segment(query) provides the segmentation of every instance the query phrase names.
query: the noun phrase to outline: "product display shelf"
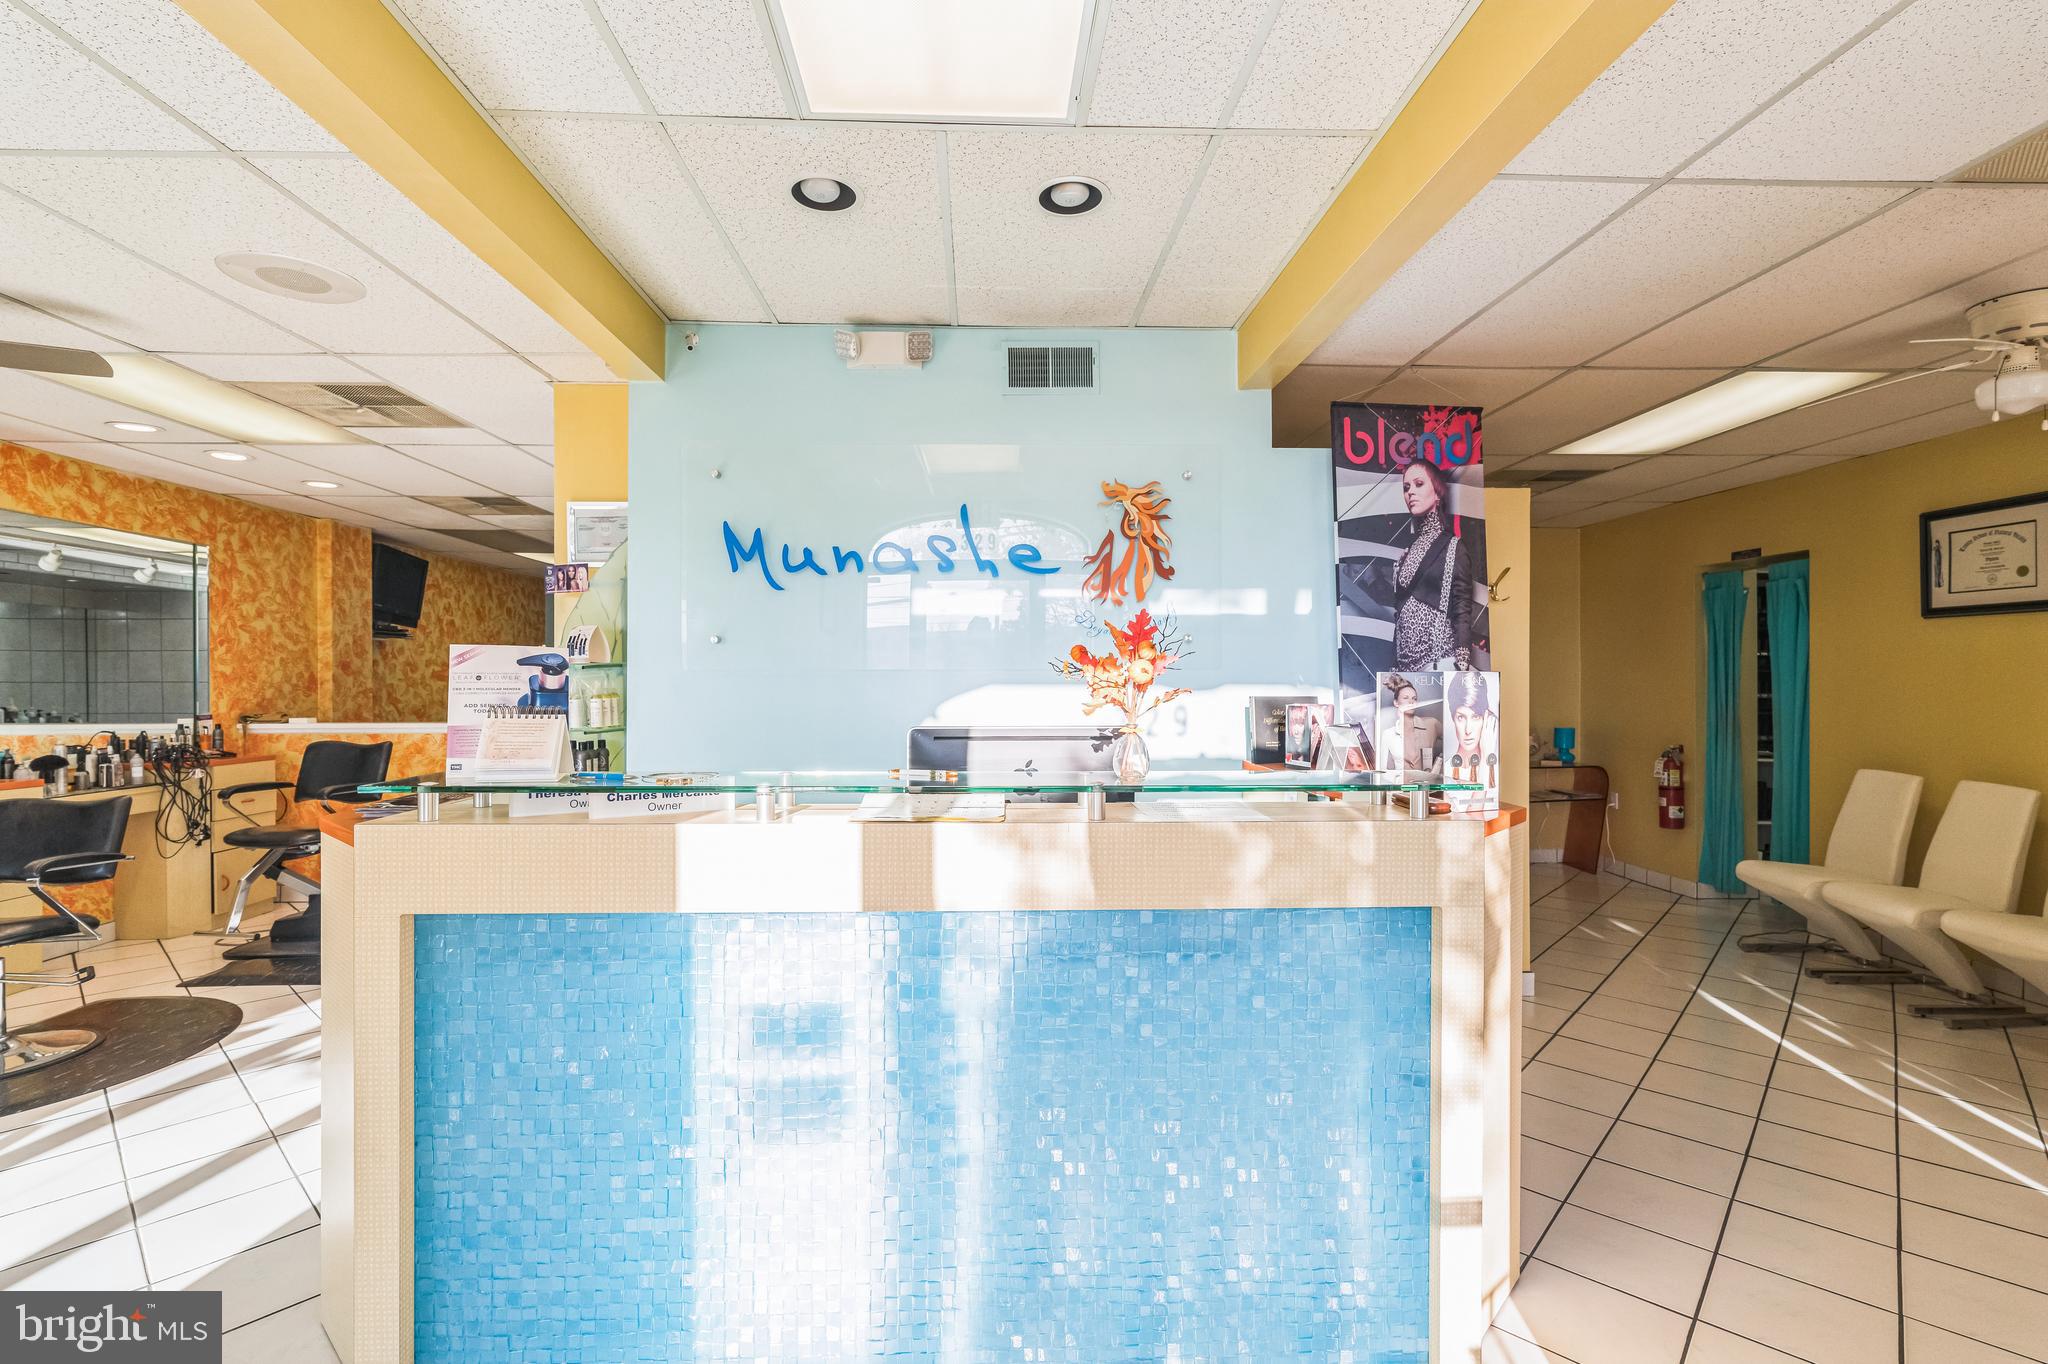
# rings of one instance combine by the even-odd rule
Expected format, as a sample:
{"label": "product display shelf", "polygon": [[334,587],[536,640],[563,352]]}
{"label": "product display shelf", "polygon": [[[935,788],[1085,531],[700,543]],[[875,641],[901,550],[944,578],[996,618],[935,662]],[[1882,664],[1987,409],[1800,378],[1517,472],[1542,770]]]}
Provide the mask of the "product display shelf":
{"label": "product display shelf", "polygon": [[624,767],[626,735],[624,633],[627,554],[623,544],[607,562],[593,570],[590,589],[583,594],[565,621],[565,643],[576,630],[601,630],[609,656],[595,661],[572,655],[569,671],[573,719],[582,718],[583,723],[570,725],[569,735],[574,744],[597,743],[604,747],[604,771],[618,771]]}

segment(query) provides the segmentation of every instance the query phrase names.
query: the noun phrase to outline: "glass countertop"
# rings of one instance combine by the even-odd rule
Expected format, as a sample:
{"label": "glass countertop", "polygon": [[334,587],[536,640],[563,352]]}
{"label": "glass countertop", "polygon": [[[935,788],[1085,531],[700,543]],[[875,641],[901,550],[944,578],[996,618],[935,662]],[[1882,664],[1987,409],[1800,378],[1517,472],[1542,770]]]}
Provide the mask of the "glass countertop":
{"label": "glass countertop", "polygon": [[547,781],[407,779],[362,786],[364,792],[388,797],[421,794],[451,795],[548,794],[605,791],[639,794],[709,794],[754,795],[765,789],[775,794],[860,795],[881,793],[978,794],[1084,794],[1098,789],[1108,795],[1137,794],[1379,793],[1480,791],[1480,784],[1445,781],[1430,773],[1383,771],[1355,772],[1295,769],[1266,771],[1156,770],[1142,783],[1122,783],[1101,772],[929,771],[897,769],[888,771],[750,771],[572,775]]}

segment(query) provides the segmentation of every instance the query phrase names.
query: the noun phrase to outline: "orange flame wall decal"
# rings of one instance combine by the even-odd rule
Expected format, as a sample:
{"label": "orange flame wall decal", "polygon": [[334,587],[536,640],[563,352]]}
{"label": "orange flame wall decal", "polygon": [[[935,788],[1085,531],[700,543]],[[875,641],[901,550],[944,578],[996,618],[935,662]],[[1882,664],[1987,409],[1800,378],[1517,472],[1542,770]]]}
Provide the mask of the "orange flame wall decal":
{"label": "orange flame wall decal", "polygon": [[[1135,487],[1107,480],[1101,486],[1106,502],[1119,508],[1118,525],[1106,533],[1097,549],[1088,559],[1089,572],[1084,585],[1095,601],[1121,605],[1126,599],[1143,602],[1155,579],[1171,580],[1174,572],[1170,565],[1171,537],[1164,528],[1171,499],[1162,495],[1157,480]],[[1117,553],[1117,539],[1120,533],[1124,542],[1121,558]]]}

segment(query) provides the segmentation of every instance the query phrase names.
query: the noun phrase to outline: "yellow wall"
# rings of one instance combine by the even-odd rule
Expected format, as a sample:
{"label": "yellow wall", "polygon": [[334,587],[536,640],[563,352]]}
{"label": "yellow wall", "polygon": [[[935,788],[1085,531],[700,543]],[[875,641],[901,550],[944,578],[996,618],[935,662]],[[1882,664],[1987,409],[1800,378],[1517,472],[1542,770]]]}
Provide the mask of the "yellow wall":
{"label": "yellow wall", "polygon": [[[628,387],[623,384],[556,384],[554,388],[555,447],[554,454],[555,552],[559,563],[567,560],[567,505],[572,501],[626,501],[628,486]],[[554,621],[557,639],[575,598],[561,595],[554,601]]]}
{"label": "yellow wall", "polygon": [[[1621,861],[1691,881],[1697,877],[1701,653],[1699,572],[1740,549],[1760,546],[1766,555],[1807,550],[1812,564],[1811,706],[1814,849],[1818,857],[1853,772],[1866,766],[1920,773],[1927,779],[1913,853],[1913,874],[1954,784],[1965,777],[2042,789],[2048,785],[2048,723],[2042,719],[2043,676],[2048,676],[2048,613],[1921,620],[1918,605],[1918,517],[1923,511],[2048,490],[2048,440],[2033,421],[2011,421],[1586,528],[1581,535],[1583,758],[1607,766],[1622,804],[1610,817],[1615,854]],[[1651,769],[1659,750],[1685,743],[1694,817],[1683,832],[1656,828]],[[2048,890],[2048,830],[2037,830],[2020,908],[2037,913]]]}
{"label": "yellow wall", "polygon": [[1532,631],[1530,673],[1532,727],[1547,745],[1555,728],[1581,726],[1581,621],[1580,531],[1576,529],[1537,529],[1532,532],[1530,577],[1521,584],[1521,590],[1532,597]]}

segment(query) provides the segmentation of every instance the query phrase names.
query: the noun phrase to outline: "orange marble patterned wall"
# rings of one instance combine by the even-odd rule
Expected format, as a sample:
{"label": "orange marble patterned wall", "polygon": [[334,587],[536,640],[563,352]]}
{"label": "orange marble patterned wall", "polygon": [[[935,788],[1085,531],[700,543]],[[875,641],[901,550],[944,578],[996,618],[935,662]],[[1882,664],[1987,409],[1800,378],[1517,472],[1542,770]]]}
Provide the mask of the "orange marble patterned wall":
{"label": "orange marble patterned wall", "polygon": [[428,571],[420,621],[411,638],[375,640],[375,706],[369,713],[384,721],[444,721],[446,716],[447,664],[450,644],[509,643],[547,644],[551,638],[545,615],[545,597],[537,577],[530,592],[517,594],[504,591],[505,573],[466,561],[434,557]]}
{"label": "orange marble patterned wall", "polygon": [[[209,547],[210,673],[212,710],[227,728],[238,714],[285,714],[345,722],[442,719],[447,646],[451,643],[518,643],[546,639],[541,579],[431,554],[421,625],[413,640],[370,643],[370,534],[363,529],[271,509],[222,495],[179,486],[0,441],[0,508],[191,542]],[[17,757],[44,749],[15,743]]]}

